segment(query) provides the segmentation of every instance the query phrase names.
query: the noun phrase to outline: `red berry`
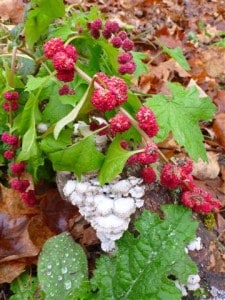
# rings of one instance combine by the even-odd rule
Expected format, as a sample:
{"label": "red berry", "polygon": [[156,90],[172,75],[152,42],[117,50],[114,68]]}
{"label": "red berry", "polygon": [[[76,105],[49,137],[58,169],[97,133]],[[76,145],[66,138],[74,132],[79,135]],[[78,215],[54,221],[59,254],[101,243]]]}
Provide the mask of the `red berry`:
{"label": "red berry", "polygon": [[52,59],[54,55],[58,52],[63,51],[64,46],[61,38],[53,38],[44,44],[44,53],[47,58]]}
{"label": "red berry", "polygon": [[126,64],[126,63],[131,61],[133,57],[131,53],[121,53],[118,55],[118,59],[117,59],[120,64]]}
{"label": "red berry", "polygon": [[91,36],[92,36],[96,39],[100,38],[100,31],[99,30],[91,29],[90,32]]}
{"label": "red berry", "polygon": [[116,36],[114,36],[111,40],[112,45],[116,48],[120,48],[122,44],[122,41],[120,37]]}
{"label": "red berry", "polygon": [[72,58],[68,57],[67,53],[63,51],[59,52],[58,52],[53,56],[53,60],[52,61],[54,66],[57,71],[73,71],[74,69],[74,62]]}
{"label": "red berry", "polygon": [[127,33],[125,31],[121,31],[116,35],[120,37],[122,41],[126,39],[127,37]]}
{"label": "red berry", "polygon": [[59,90],[59,92],[58,90],[59,95],[65,95],[69,94],[69,91],[70,89],[68,85],[63,85]]}
{"label": "red berry", "polygon": [[7,143],[5,144],[11,145],[17,147],[19,142],[19,140],[17,136],[12,135],[7,132],[3,132],[1,138],[2,142]]}
{"label": "red berry", "polygon": [[22,192],[20,193],[27,191],[25,190],[29,187],[30,183],[28,180],[21,180],[16,178],[14,179],[10,182],[11,187],[19,192]]}
{"label": "red berry", "polygon": [[120,105],[127,101],[127,91],[128,89],[126,84],[125,81],[118,77],[114,76],[112,76],[107,82],[107,86],[110,91],[116,96],[117,105]]}
{"label": "red berry", "polygon": [[28,190],[27,192],[21,193],[21,198],[26,205],[31,206],[35,205],[36,203],[36,199],[35,195],[34,190]]}
{"label": "red berry", "polygon": [[13,150],[11,149],[6,150],[3,154],[4,158],[8,159],[6,160],[12,160],[10,159],[14,158],[15,154]]}
{"label": "red berry", "polygon": [[180,174],[180,169],[176,165],[171,163],[167,163],[162,170],[161,175],[161,184],[165,186],[170,189],[174,189],[178,187],[182,182],[182,180]]}
{"label": "red berry", "polygon": [[115,21],[107,21],[105,24],[105,28],[111,32],[111,33],[115,33],[119,31],[120,28],[118,23]]}
{"label": "red berry", "polygon": [[89,25],[91,29],[96,30],[100,30],[102,27],[102,23],[101,19],[97,18],[99,19],[97,19],[90,23],[90,25]]}
{"label": "red berry", "polygon": [[116,107],[117,103],[115,94],[110,91],[106,89],[100,88],[101,89],[96,89],[93,93],[91,100],[91,102],[99,111],[103,111],[103,112],[111,110]]}
{"label": "red berry", "polygon": [[106,39],[107,39],[111,38],[112,34],[111,30],[107,28],[105,28],[102,32],[103,37]]}
{"label": "red berry", "polygon": [[3,97],[7,100],[9,101],[14,100],[18,100],[19,96],[19,93],[16,91],[6,91],[5,93],[4,91]]}
{"label": "red berry", "polygon": [[121,133],[127,130],[131,127],[131,123],[128,117],[121,113],[117,113],[114,117],[109,120],[110,126],[110,132],[113,136],[114,135],[118,132]]}
{"label": "red berry", "polygon": [[152,183],[156,180],[156,175],[155,170],[151,167],[147,167],[141,170],[141,177],[143,178],[144,182],[151,184]]}
{"label": "red berry", "polygon": [[65,82],[69,82],[73,81],[74,77],[74,72],[75,74],[74,70],[70,71],[57,71],[56,76],[59,80]]}
{"label": "red berry", "polygon": [[122,49],[125,51],[131,51],[134,47],[134,42],[131,40],[127,38],[123,41],[122,45]]}
{"label": "red berry", "polygon": [[8,112],[11,111],[15,111],[17,110],[19,106],[17,100],[14,100],[10,102],[7,101],[2,104],[3,109]]}
{"label": "red berry", "polygon": [[131,61],[129,62],[128,62],[119,66],[118,70],[121,75],[128,74],[133,74],[135,72],[136,68],[136,64],[132,61]]}
{"label": "red berry", "polygon": [[159,129],[157,124],[155,115],[152,110],[145,106],[142,106],[138,111],[136,115],[137,120],[141,129],[143,129],[149,137],[153,137],[157,134]]}
{"label": "red berry", "polygon": [[120,145],[123,149],[127,150],[129,145],[127,141],[126,140],[122,140],[120,141]]}
{"label": "red berry", "polygon": [[137,153],[131,156],[128,160],[128,164],[132,165],[137,163],[145,165],[146,164],[150,164],[156,162],[159,156],[158,152],[158,148],[156,144],[152,142],[151,142],[147,143],[147,144],[144,152]]}
{"label": "red berry", "polygon": [[21,175],[21,172],[22,174],[25,170],[26,166],[25,162],[14,162],[16,163],[12,163],[10,167],[11,170],[13,174],[17,175]]}
{"label": "red berry", "polygon": [[64,50],[68,57],[72,59],[74,63],[75,61],[76,63],[78,56],[78,55],[77,51],[75,47],[71,45],[66,45],[65,47],[64,45]]}

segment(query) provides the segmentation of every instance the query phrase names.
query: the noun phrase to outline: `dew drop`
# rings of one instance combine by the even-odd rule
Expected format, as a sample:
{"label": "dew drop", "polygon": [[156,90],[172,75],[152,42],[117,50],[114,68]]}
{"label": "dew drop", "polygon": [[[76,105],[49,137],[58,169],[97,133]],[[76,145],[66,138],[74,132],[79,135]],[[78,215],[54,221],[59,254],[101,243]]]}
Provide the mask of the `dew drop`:
{"label": "dew drop", "polygon": [[63,278],[60,274],[58,277],[58,281],[61,281]]}
{"label": "dew drop", "polygon": [[62,270],[61,268],[62,274],[66,274],[68,270],[67,267],[63,267]]}
{"label": "dew drop", "polygon": [[58,267],[60,263],[58,262],[56,264]]}
{"label": "dew drop", "polygon": [[51,271],[48,271],[47,270],[46,275],[50,276],[51,275]]}
{"label": "dew drop", "polygon": [[50,292],[50,296],[54,297],[55,295],[55,293],[54,292]]}
{"label": "dew drop", "polygon": [[48,265],[47,268],[50,269],[53,267],[50,265]]}
{"label": "dew drop", "polygon": [[68,281],[65,281],[64,286],[66,290],[72,289],[71,288],[72,284],[70,280],[66,280]]}
{"label": "dew drop", "polygon": [[66,252],[65,257],[68,257],[69,255],[69,253],[67,253]]}

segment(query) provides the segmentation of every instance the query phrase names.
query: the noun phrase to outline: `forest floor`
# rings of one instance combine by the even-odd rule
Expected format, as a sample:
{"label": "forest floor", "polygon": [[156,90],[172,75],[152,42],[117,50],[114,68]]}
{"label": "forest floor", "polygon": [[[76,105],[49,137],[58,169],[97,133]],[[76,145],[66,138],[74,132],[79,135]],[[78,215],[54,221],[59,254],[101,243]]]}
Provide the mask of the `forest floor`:
{"label": "forest floor", "polygon": [[[225,60],[225,0],[143,0],[81,1],[71,0],[67,3],[79,5],[86,11],[93,6],[98,6],[104,14],[120,23],[133,26],[131,37],[135,43],[136,50],[143,52],[147,55],[148,72],[144,74],[137,80],[133,82],[135,89],[146,94],[168,94],[167,81],[178,82],[187,87],[195,85],[203,96],[208,95],[217,107],[217,112],[213,121],[201,124],[201,128],[205,138],[204,142],[209,159],[208,164],[195,165],[195,181],[202,187],[224,203],[225,199]],[[73,237],[86,247],[88,256],[92,257],[93,252],[98,256],[99,243],[94,231],[80,216],[77,209],[62,200],[56,187],[41,182],[37,188],[41,204],[39,208],[29,208],[19,207],[15,202],[15,193],[6,189],[2,188],[0,214],[2,227],[7,236],[14,238],[15,242],[0,250],[0,281],[7,277],[8,282],[21,273],[25,266],[37,261],[37,248],[41,246],[48,237],[73,227]],[[210,288],[215,287],[213,299],[225,299],[225,211],[215,214],[215,226],[210,230],[206,229],[202,218],[196,216],[200,223],[198,234],[201,238],[203,247],[200,251],[192,251],[191,255],[198,265],[202,282]],[[148,192],[148,199],[144,207],[156,212],[161,204],[170,203],[173,196],[165,189],[156,184]],[[160,52],[158,41],[160,41],[169,48],[181,47],[191,69],[187,72],[165,53]],[[10,19],[15,24],[19,22],[23,12],[22,1],[18,1],[20,9],[15,10],[12,6],[12,1],[2,9],[7,1],[3,0],[0,6],[4,20]],[[175,142],[171,136],[160,146],[168,158],[179,154],[183,151]],[[17,214],[13,217],[7,214],[9,210]]]}

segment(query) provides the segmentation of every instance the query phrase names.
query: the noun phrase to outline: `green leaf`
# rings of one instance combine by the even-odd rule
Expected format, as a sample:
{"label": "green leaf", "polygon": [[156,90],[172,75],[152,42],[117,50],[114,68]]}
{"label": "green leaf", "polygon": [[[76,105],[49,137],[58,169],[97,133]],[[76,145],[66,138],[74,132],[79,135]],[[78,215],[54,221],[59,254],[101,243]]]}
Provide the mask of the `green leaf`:
{"label": "green leaf", "polygon": [[77,116],[82,109],[85,103],[90,103],[90,98],[93,92],[94,86],[94,78],[93,78],[86,92],[80,101],[77,105],[70,113],[60,120],[59,120],[55,126],[54,131],[54,137],[57,139],[61,131],[66,125],[75,120]]}
{"label": "green leaf", "polygon": [[113,141],[110,145],[106,154],[106,156],[103,164],[99,173],[99,174],[98,178],[101,185],[102,185],[114,179],[117,175],[121,173],[128,158],[132,155],[141,151],[127,151],[123,149],[120,145],[121,138],[118,135]]}
{"label": "green leaf", "polygon": [[159,216],[148,211],[144,211],[135,226],[139,233],[134,235],[126,231],[123,236],[117,243],[118,248],[115,254],[111,256],[101,256],[98,260],[94,276],[91,282],[93,289],[97,289],[97,299],[101,300],[116,299],[126,299],[133,300],[140,299],[163,300],[181,300],[181,291],[177,289],[174,282],[171,278],[177,278],[181,283],[185,284],[189,275],[197,273],[197,268],[190,258],[185,252],[185,247],[187,243],[194,239],[197,226],[197,222],[192,220],[191,211],[183,206],[172,205],[161,206],[166,218],[163,221]]}
{"label": "green leaf", "polygon": [[168,55],[178,62],[179,65],[187,71],[191,70],[190,69],[190,67],[186,59],[183,54],[182,49],[179,47],[171,49],[171,48],[166,47],[162,42],[158,40],[163,50],[163,52],[167,53]]}
{"label": "green leaf", "polygon": [[79,177],[83,173],[96,170],[100,168],[104,159],[104,155],[97,150],[94,143],[94,137],[91,135],[73,145],[62,150],[50,153],[49,157],[53,164],[53,168],[57,171],[70,171],[75,173]]}
{"label": "green leaf", "polygon": [[67,147],[71,145],[71,138],[73,131],[73,129],[71,128],[67,128],[67,129],[61,132],[57,140],[54,138],[53,134],[50,134],[45,137],[41,142],[40,144],[42,151],[44,151],[46,153],[50,153],[55,152],[59,150],[65,149]]}
{"label": "green leaf", "polygon": [[29,11],[27,19],[25,25],[25,37],[29,47],[31,48],[37,42],[41,35],[42,34],[46,32],[51,22],[55,19],[61,17],[63,17],[65,13],[65,7],[63,1],[64,0],[51,0],[45,1],[46,0],[42,0],[38,1],[34,1],[32,2],[39,5],[33,9]]}
{"label": "green leaf", "polygon": [[216,108],[209,97],[199,98],[199,93],[196,87],[192,87],[188,89],[183,88],[179,83],[168,83],[168,86],[173,96],[169,97],[164,95],[155,95],[147,100],[146,105],[152,109],[156,115],[160,129],[156,141],[163,141],[167,136],[171,130],[175,139],[180,146],[183,146],[193,160],[198,160],[198,158],[202,158],[203,160],[207,160],[206,152],[203,143],[203,136],[199,127],[199,120],[211,120],[216,110]]}
{"label": "green leaf", "polygon": [[26,89],[25,90],[29,92],[37,89],[47,84],[49,85],[49,81],[51,80],[51,76],[47,75],[49,76],[41,77],[35,77],[31,75],[27,75],[28,79],[26,86]]}
{"label": "green leaf", "polygon": [[38,281],[37,277],[31,276],[29,272],[27,271],[23,273],[12,282],[10,286],[11,291],[15,294],[8,299],[13,300],[34,300],[38,298],[39,299],[43,299],[42,297],[40,298],[39,292],[37,295],[38,287]]}
{"label": "green leaf", "polygon": [[149,70],[148,69],[146,65],[143,61],[147,56],[146,54],[140,52],[132,51],[131,52],[133,56],[133,59],[136,64],[136,69],[134,73],[134,77],[138,78],[138,77],[144,73],[145,73]]}
{"label": "green leaf", "polygon": [[46,300],[58,300],[67,299],[71,296],[74,295],[82,289],[87,288],[88,282],[88,275],[87,260],[84,252],[81,246],[73,241],[72,237],[67,233],[65,232],[61,234],[53,237],[47,240],[39,257],[38,262],[38,277],[41,287],[46,295]]}
{"label": "green leaf", "polygon": [[213,45],[221,47],[225,47],[225,38],[221,39],[220,41],[213,43]]}

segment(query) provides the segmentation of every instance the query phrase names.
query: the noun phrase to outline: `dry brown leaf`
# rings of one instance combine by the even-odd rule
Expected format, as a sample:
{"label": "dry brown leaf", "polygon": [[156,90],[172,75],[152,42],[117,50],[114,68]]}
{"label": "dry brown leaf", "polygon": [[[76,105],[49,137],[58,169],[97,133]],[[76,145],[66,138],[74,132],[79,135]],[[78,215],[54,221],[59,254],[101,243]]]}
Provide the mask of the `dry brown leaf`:
{"label": "dry brown leaf", "polygon": [[12,261],[8,262],[0,263],[0,284],[5,283],[10,283],[17,277],[22,273],[24,272],[26,267],[26,263],[25,262],[15,261]]}
{"label": "dry brown leaf", "polygon": [[87,245],[86,246],[99,244],[99,240],[96,235],[96,231],[90,226],[88,228],[84,229],[83,236],[81,242],[83,245]]}
{"label": "dry brown leaf", "polygon": [[215,179],[218,175],[220,171],[220,167],[218,161],[218,154],[214,152],[209,152],[211,151],[207,152],[208,162],[206,162],[200,159],[196,162],[193,163],[193,168],[192,175],[196,178],[201,179],[199,180],[211,179]]}
{"label": "dry brown leaf", "polygon": [[215,116],[215,117],[213,125],[213,129],[215,133],[215,135],[218,141],[222,146],[223,147],[225,147],[225,113],[220,113]]}
{"label": "dry brown leaf", "polygon": [[208,75],[213,78],[219,77],[225,74],[225,49],[223,48],[215,47],[211,47],[211,48],[203,52],[203,61],[205,69]]}

